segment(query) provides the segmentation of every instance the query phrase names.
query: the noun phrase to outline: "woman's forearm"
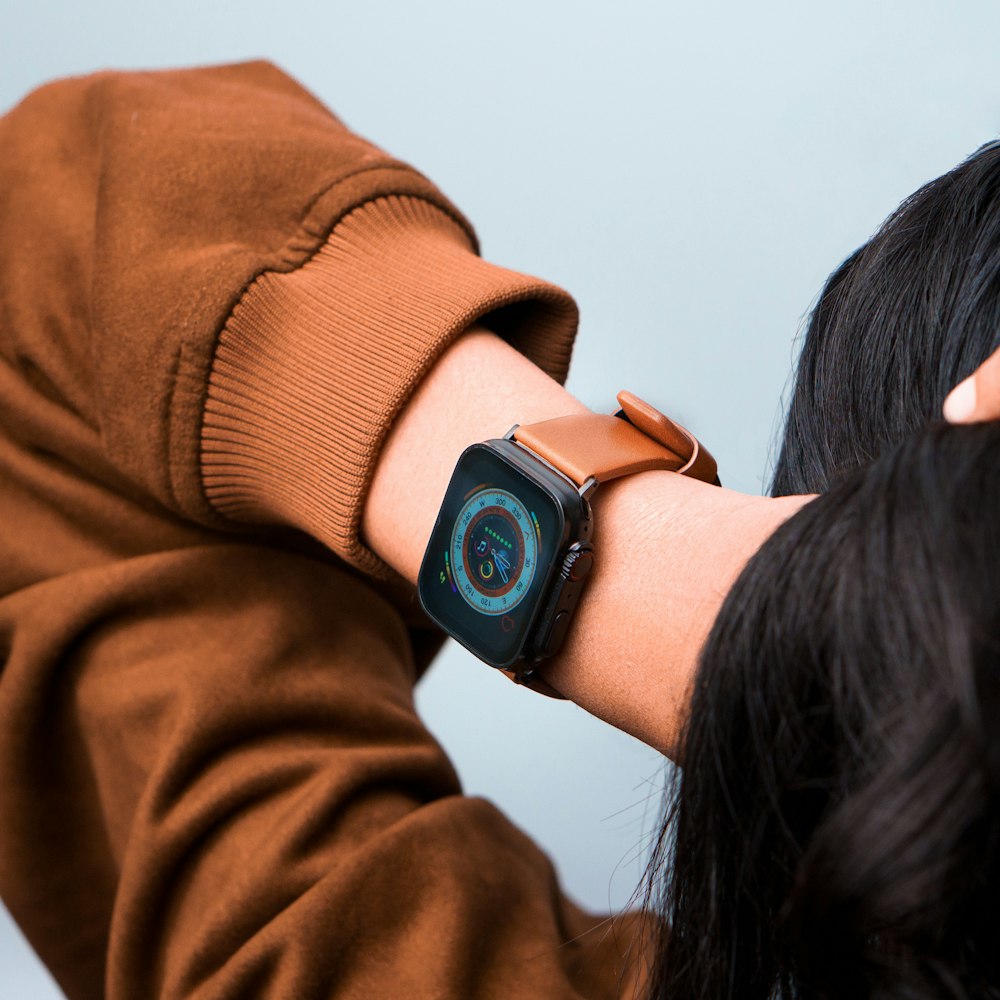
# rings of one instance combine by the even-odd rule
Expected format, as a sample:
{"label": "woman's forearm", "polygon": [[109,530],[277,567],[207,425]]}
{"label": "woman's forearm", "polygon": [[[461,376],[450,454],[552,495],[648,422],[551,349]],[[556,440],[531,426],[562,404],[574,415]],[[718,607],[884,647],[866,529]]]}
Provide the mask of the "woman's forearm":
{"label": "woman's forearm", "polygon": [[[674,750],[699,652],[731,583],[762,541],[809,498],[767,499],[716,488],[668,472],[647,472],[600,486],[592,498],[595,516],[595,567],[563,650],[542,668],[545,678],[589,712],[667,753]],[[387,438],[365,507],[362,532],[371,548],[411,582],[415,581],[426,542],[457,457],[468,444],[501,436],[515,423],[528,423],[585,410],[582,404],[520,354],[485,330],[472,330],[448,349],[413,396]]]}

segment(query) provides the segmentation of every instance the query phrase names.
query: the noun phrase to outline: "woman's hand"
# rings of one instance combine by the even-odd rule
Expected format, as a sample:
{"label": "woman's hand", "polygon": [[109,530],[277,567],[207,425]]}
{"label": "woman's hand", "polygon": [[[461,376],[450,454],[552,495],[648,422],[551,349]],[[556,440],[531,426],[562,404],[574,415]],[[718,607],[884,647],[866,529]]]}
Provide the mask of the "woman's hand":
{"label": "woman's hand", "polygon": [[957,385],[948,395],[943,406],[943,413],[946,420],[952,423],[967,423],[1000,419],[1000,349],[998,349],[970,376]]}

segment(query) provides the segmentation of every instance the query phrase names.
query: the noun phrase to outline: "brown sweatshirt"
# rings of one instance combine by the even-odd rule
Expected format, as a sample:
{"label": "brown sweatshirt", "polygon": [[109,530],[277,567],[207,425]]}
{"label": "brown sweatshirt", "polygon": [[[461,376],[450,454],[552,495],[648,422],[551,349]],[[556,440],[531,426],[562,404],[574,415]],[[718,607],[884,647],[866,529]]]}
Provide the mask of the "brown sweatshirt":
{"label": "brown sweatshirt", "polygon": [[261,63],[190,71],[101,75],[55,83],[31,94],[0,125],[0,895],[70,998],[555,998],[631,996],[640,962],[632,918],[602,923],[562,897],[547,858],[490,804],[463,796],[451,764],[415,715],[411,687],[439,638],[423,626],[411,593],[358,539],[361,511],[382,440],[394,417],[446,344],[481,317],[557,379],[565,376],[576,316],[572,300],[551,285],[481,262],[469,224],[427,179],[349,132],[309,94],[275,68]]}

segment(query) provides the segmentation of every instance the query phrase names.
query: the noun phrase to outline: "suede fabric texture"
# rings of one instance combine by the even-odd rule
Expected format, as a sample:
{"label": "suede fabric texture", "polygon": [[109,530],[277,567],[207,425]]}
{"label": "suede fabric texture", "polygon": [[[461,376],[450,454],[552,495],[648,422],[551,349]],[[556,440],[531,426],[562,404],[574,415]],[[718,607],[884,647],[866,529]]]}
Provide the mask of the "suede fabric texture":
{"label": "suede fabric texture", "polygon": [[[260,63],[189,71],[101,75],[58,82],[31,94],[0,125],[0,895],[69,998],[568,998],[630,996],[642,967],[635,916],[607,922],[582,912],[561,894],[547,858],[489,803],[463,796],[453,767],[414,713],[412,690],[417,672],[409,596],[357,539],[358,515],[386,428],[435,358],[466,324],[483,317],[556,376],[564,376],[575,324],[574,306],[558,288],[480,262],[469,224],[427,179],[352,134],[303,89],[274,67]],[[330,464],[322,497],[297,490],[296,471],[305,460]]]}

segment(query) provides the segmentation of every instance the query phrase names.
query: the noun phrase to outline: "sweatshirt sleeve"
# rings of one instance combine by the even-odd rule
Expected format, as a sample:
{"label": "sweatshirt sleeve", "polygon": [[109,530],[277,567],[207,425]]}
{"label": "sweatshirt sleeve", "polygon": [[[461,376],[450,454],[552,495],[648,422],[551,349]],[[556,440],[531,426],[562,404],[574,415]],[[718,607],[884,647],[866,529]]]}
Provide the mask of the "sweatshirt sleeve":
{"label": "sweatshirt sleeve", "polygon": [[27,97],[0,125],[0,895],[70,998],[557,998],[630,996],[641,970],[636,917],[609,922],[584,914],[562,895],[546,857],[488,803],[463,796],[452,766],[413,712],[413,644],[398,610],[372,586],[388,572],[357,538],[360,513],[384,433],[436,356],[472,322],[482,318],[557,378],[564,377],[576,318],[572,301],[556,287],[480,261],[468,223],[428,180],[351,133],[297,84],[267,64],[163,73],[109,74],[55,83]]}
{"label": "sweatshirt sleeve", "polygon": [[[267,63],[163,73],[109,74],[59,82],[32,94],[3,121],[1,252],[9,328],[6,355],[44,380],[97,429],[109,461],[141,492],[185,517],[222,529],[227,516],[307,522],[340,557],[384,573],[356,539],[361,505],[385,431],[423,373],[447,344],[474,320],[485,318],[556,378],[565,379],[576,321],[575,306],[567,294],[546,283],[488,265],[477,258],[474,232],[459,211],[422,175],[354,135],[298,84]],[[321,526],[316,521],[314,499],[291,500],[288,487],[305,461],[315,465],[317,438],[283,437],[291,452],[280,463],[259,436],[323,402],[331,469]]]}

